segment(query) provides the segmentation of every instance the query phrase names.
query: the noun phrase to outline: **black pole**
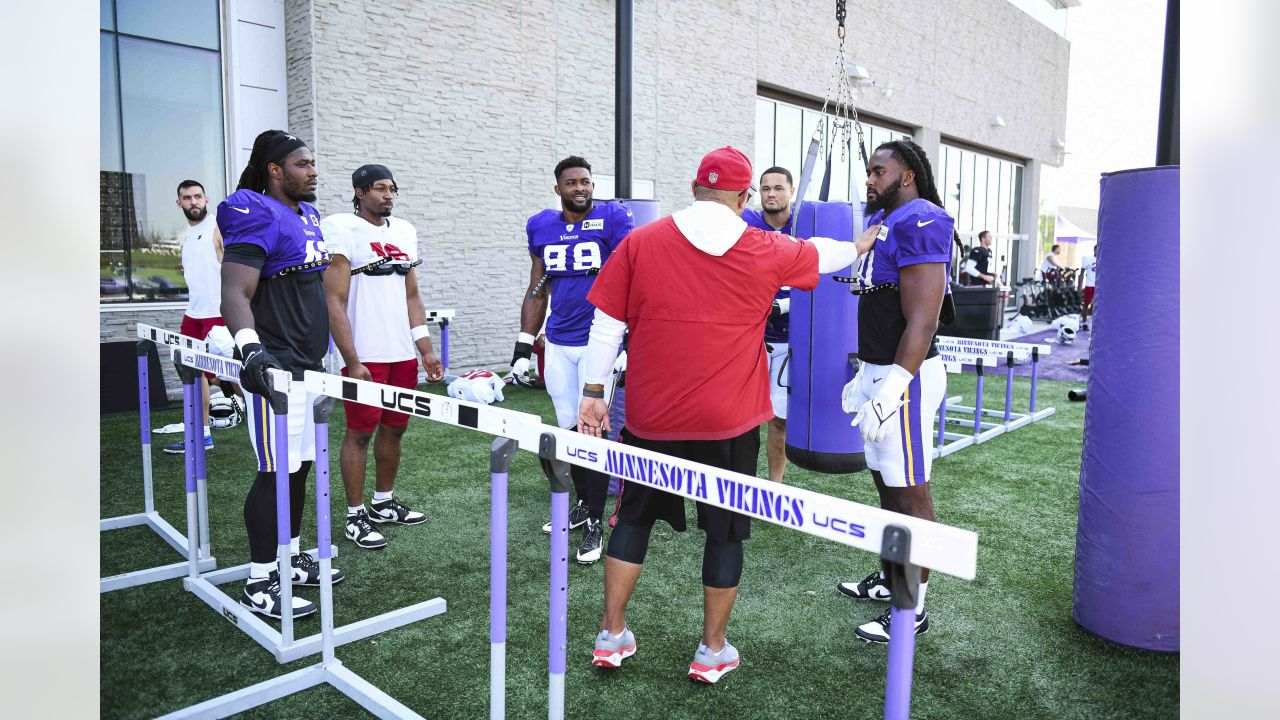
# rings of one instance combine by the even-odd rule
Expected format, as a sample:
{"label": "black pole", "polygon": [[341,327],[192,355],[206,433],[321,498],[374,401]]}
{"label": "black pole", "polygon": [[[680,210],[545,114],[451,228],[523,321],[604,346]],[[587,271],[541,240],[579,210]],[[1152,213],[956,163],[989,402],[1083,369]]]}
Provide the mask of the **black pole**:
{"label": "black pole", "polygon": [[1158,129],[1156,165],[1160,166],[1180,164],[1179,141],[1179,0],[1168,0]]}
{"label": "black pole", "polygon": [[632,88],[633,72],[632,68],[634,23],[634,6],[632,0],[617,0],[616,13],[616,39],[615,62],[616,66],[615,101],[615,198],[632,198],[632,152],[633,130]]}

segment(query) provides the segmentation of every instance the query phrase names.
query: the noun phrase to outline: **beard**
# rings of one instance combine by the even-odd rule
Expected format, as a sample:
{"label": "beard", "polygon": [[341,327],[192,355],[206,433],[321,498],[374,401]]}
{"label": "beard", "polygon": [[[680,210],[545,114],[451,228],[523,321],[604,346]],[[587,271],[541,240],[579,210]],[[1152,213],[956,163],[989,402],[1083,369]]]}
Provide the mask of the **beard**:
{"label": "beard", "polygon": [[185,216],[189,221],[198,223],[206,217],[208,212],[207,206],[198,208],[193,206],[191,209],[182,209]]}
{"label": "beard", "polygon": [[894,206],[899,195],[901,186],[897,183],[893,183],[886,191],[876,193],[873,200],[870,196],[867,202],[867,212],[870,213],[882,210],[887,210]]}
{"label": "beard", "polygon": [[587,212],[592,208],[593,202],[593,197],[589,194],[583,203],[579,204],[574,201],[571,197],[562,197],[562,203],[566,211],[577,213]]}
{"label": "beard", "polygon": [[305,182],[292,181],[287,175],[283,183],[282,189],[284,193],[290,200],[303,202],[314,203],[317,199],[316,193],[307,188]]}

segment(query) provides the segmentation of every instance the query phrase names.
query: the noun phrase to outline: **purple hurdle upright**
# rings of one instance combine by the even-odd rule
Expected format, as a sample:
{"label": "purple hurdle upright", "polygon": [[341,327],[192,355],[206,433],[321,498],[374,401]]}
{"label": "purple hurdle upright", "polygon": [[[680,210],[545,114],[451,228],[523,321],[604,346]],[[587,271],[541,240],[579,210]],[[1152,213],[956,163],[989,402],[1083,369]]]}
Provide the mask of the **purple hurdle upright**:
{"label": "purple hurdle upright", "polygon": [[1006,385],[1004,415],[1003,418],[1007,425],[1011,420],[1011,413],[1013,386],[1014,353],[1011,350],[1007,352],[1006,361]]}
{"label": "purple hurdle upright", "polygon": [[976,436],[980,435],[982,428],[983,401],[984,368],[983,357],[978,357],[975,362],[976,376],[976,385],[974,407],[974,415],[973,434]]}
{"label": "purple hurdle upright", "polygon": [[184,438],[185,489],[186,494],[188,553],[188,572],[191,577],[198,575],[198,514],[196,506],[198,502],[196,490],[197,464],[194,450],[198,444],[203,451],[203,435],[194,401],[199,392],[195,388],[195,379],[199,375],[186,368],[179,368],[179,374],[182,381]]}
{"label": "purple hurdle upright", "polygon": [[549,480],[551,495],[550,594],[548,720],[563,720],[567,642],[567,601],[569,490],[571,483],[569,464],[556,460],[556,440],[553,434],[543,433],[540,438],[539,453],[544,471]]}
{"label": "purple hurdle upright", "polygon": [[277,560],[280,586],[281,614],[281,634],[283,643],[287,645],[293,642],[292,564],[290,543],[291,535],[288,427],[289,395],[273,387],[268,399],[274,431],[275,448],[273,461],[276,478],[276,511],[278,554]]}
{"label": "purple hurdle upright", "polygon": [[442,364],[447,372],[449,365],[449,318],[443,318],[440,320],[441,336],[441,353],[440,357]]}
{"label": "purple hurdle upright", "polygon": [[1031,360],[1032,364],[1031,371],[1031,385],[1029,407],[1029,414],[1035,415],[1036,411],[1037,386],[1038,378],[1038,364],[1039,348],[1034,346],[1031,350]]}
{"label": "purple hurdle upright", "polygon": [[505,717],[505,652],[507,621],[506,615],[507,595],[507,548],[508,476],[511,463],[518,448],[516,441],[498,436],[491,444],[491,506],[490,541],[491,561],[490,634],[491,651],[490,674],[490,718],[496,720]]}
{"label": "purple hurdle upright", "polygon": [[155,347],[154,343],[148,340],[139,340],[137,344],[137,356],[141,442],[144,485],[144,512],[149,513],[154,512],[153,475],[151,445],[151,434],[149,388],[149,359],[151,348]]}
{"label": "purple hurdle upright", "polygon": [[881,550],[882,566],[892,591],[891,603],[890,638],[887,664],[884,715],[885,720],[907,720],[910,716],[911,694],[915,638],[915,609],[918,597],[921,568],[909,563],[911,538],[910,531],[903,526],[889,525],[884,528]]}

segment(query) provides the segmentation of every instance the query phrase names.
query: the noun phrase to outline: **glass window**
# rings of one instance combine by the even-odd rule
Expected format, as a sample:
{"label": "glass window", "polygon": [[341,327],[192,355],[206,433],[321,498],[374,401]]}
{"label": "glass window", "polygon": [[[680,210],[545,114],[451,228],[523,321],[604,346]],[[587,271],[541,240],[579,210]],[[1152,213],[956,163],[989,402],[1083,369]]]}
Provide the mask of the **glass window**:
{"label": "glass window", "polygon": [[1004,163],[996,158],[988,158],[986,172],[986,185],[984,197],[985,214],[981,229],[989,229],[994,232],[998,223],[999,207],[999,186],[1000,166]]}
{"label": "glass window", "polygon": [[776,104],[772,101],[764,98],[757,98],[756,107],[755,148],[754,168],[767,168],[774,165],[774,116]]}
{"label": "glass window", "polygon": [[220,49],[219,20],[219,9],[217,0],[117,0],[118,32],[215,50]]}
{"label": "glass window", "polygon": [[774,163],[790,170],[798,183],[803,161],[802,138],[802,112],[800,108],[777,102]]}
{"label": "glass window", "polygon": [[959,213],[960,185],[960,150],[943,145],[941,149],[944,154],[946,164],[944,172],[944,186],[940,191],[943,196],[945,210],[956,218]]}
{"label": "glass window", "polygon": [[118,85],[116,58],[115,35],[101,32],[100,50],[100,161],[102,170],[111,171],[119,171],[123,169],[123,162],[120,135]]}
{"label": "glass window", "polygon": [[100,0],[100,29],[115,30],[114,9],[114,4],[113,0]]}

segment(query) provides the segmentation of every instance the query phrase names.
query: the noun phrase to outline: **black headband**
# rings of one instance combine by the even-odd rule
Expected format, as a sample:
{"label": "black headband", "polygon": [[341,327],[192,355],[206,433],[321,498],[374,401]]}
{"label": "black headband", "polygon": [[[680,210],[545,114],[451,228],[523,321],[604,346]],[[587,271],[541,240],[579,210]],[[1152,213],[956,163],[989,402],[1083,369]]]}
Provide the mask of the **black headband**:
{"label": "black headband", "polygon": [[264,165],[273,163],[279,165],[290,154],[297,149],[306,146],[302,140],[292,135],[280,131],[268,141],[263,150]]}

